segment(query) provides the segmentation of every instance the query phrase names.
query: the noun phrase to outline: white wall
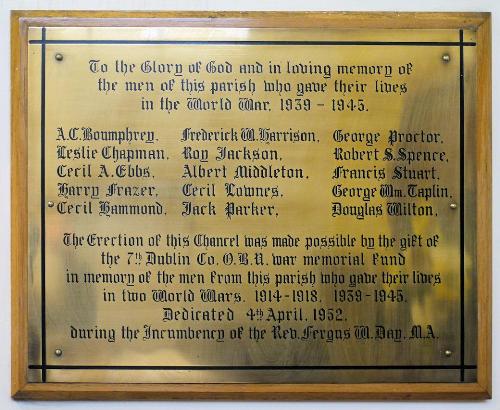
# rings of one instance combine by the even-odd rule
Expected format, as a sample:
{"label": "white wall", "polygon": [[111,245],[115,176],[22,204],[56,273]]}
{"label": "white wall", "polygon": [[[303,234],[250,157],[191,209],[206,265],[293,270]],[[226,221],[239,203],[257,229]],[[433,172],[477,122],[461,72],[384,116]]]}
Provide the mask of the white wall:
{"label": "white wall", "polygon": [[433,409],[438,407],[442,410],[479,409],[500,409],[500,282],[498,278],[500,266],[500,213],[497,204],[500,199],[500,162],[495,161],[500,155],[500,145],[496,136],[499,125],[500,108],[499,103],[500,89],[496,80],[500,70],[500,26],[496,23],[500,15],[500,2],[496,0],[417,0],[410,1],[382,0],[284,0],[222,0],[218,1],[212,0],[63,0],[0,0],[0,166],[1,170],[0,177],[0,258],[0,409],[18,409],[22,410],[62,408],[69,409],[118,409],[122,410],[143,409],[187,409],[202,408],[206,410],[243,409],[319,409],[378,409],[391,410],[403,407],[400,402],[378,403],[286,403],[182,402],[71,402],[16,402],[10,399],[10,235],[9,225],[10,217],[10,48],[9,13],[11,9],[75,9],[114,10],[123,9],[146,10],[304,10],[411,11],[491,11],[493,16],[493,190],[493,280],[494,284],[493,321],[493,400],[481,402],[442,403],[428,402],[420,403],[416,402],[403,404],[405,409]]}

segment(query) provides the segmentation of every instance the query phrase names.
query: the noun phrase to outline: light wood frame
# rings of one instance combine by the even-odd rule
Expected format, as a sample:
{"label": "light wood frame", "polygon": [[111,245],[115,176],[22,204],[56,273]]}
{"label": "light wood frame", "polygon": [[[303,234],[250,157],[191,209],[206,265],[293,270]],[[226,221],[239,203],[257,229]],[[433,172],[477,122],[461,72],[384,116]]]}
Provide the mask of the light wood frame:
{"label": "light wood frame", "polygon": [[[12,125],[11,166],[12,315],[12,396],[16,399],[36,399],[57,400],[80,399],[114,400],[203,399],[297,400],[354,399],[358,400],[405,399],[449,400],[491,398],[491,291],[492,287],[491,254],[491,22],[489,13],[349,13],[315,12],[311,13],[277,12],[146,12],[111,11],[107,12],[83,11],[13,11],[11,15],[11,121]],[[339,384],[189,384],[33,383],[27,381],[28,336],[27,275],[28,236],[27,203],[28,142],[27,137],[27,33],[29,26],[161,26],[276,27],[285,28],[289,27],[437,29],[477,29],[477,98],[475,108],[477,123],[476,146],[477,260],[478,288],[477,383],[403,383]]]}

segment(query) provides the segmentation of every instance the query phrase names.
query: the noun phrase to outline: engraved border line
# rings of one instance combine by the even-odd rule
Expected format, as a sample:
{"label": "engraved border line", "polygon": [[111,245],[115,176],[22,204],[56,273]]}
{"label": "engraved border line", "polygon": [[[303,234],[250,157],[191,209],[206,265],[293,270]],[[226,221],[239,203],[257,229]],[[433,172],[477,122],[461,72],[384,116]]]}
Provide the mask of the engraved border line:
{"label": "engraved border line", "polygon": [[404,46],[476,46],[476,42],[462,42],[464,41],[455,42],[451,41],[447,42],[428,41],[430,42],[393,41],[293,41],[285,40],[281,41],[251,40],[161,40],[61,40],[34,39],[29,41],[29,44],[113,44],[117,45],[122,44],[131,44],[144,45],[148,44],[159,45],[255,45],[319,45],[336,45],[340,46],[345,45],[361,45]]}

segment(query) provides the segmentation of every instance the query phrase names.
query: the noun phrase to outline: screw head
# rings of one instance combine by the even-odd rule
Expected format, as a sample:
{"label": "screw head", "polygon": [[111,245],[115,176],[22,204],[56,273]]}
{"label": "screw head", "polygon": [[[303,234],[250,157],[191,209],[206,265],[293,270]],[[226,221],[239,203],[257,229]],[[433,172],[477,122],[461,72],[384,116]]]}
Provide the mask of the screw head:
{"label": "screw head", "polygon": [[446,63],[450,61],[450,55],[448,54],[443,54],[442,56],[442,60]]}
{"label": "screw head", "polygon": [[59,357],[62,356],[63,353],[61,349],[56,349],[54,352],[55,355]]}
{"label": "screw head", "polygon": [[452,355],[452,351],[450,350],[445,350],[444,354],[445,354],[446,357],[450,357]]}
{"label": "screw head", "polygon": [[55,55],[55,59],[58,61],[62,61],[63,59],[63,55],[60,53],[56,53]]}
{"label": "screw head", "polygon": [[48,201],[48,204],[47,202],[48,207],[52,208],[54,206],[54,202],[52,201]]}
{"label": "screw head", "polygon": [[456,203],[452,203],[449,205],[451,209],[456,209],[457,208],[457,204]]}

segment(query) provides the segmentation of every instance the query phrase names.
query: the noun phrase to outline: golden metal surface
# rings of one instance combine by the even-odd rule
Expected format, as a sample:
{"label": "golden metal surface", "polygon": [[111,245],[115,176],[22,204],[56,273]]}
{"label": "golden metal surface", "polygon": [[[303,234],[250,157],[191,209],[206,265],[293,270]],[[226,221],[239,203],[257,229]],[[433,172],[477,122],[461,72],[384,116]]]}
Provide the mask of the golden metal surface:
{"label": "golden metal surface", "polygon": [[[476,293],[473,221],[474,119],[471,112],[475,87],[475,55],[473,45],[463,46],[464,88],[464,204],[460,203],[461,148],[460,87],[461,49],[457,30],[326,30],[107,28],[30,29],[29,66],[29,258],[30,380],[58,382],[350,382],[454,382],[475,380],[476,346]],[[136,206],[148,207],[155,215],[100,215],[107,201],[133,213]],[[181,140],[187,132],[223,130],[230,140]],[[237,178],[237,169],[276,168],[278,176]],[[110,131],[128,131],[151,141],[118,141]],[[216,248],[194,243],[201,235],[228,239]],[[116,237],[132,239],[130,246],[99,244],[97,238]],[[390,216],[391,203],[402,204],[405,215]],[[205,215],[182,215],[187,202]],[[461,236],[464,240],[463,296],[461,292]],[[207,337],[178,340],[176,331]],[[147,339],[152,328],[163,334],[164,339]],[[413,135],[389,141],[391,131]],[[226,215],[233,208],[258,215]],[[299,131],[302,141],[291,141],[288,132]],[[331,214],[339,207],[358,216]],[[474,33],[465,31],[464,42],[474,41]],[[387,157],[402,150],[406,160]],[[248,194],[228,197],[226,189]],[[211,176],[188,176],[211,169]],[[153,101],[154,109],[144,109],[146,100]],[[383,283],[388,271],[395,283]],[[192,317],[204,311],[206,321]],[[219,301],[201,299],[215,294]],[[195,109],[202,100],[206,110]],[[97,133],[88,141],[89,129]]]}

